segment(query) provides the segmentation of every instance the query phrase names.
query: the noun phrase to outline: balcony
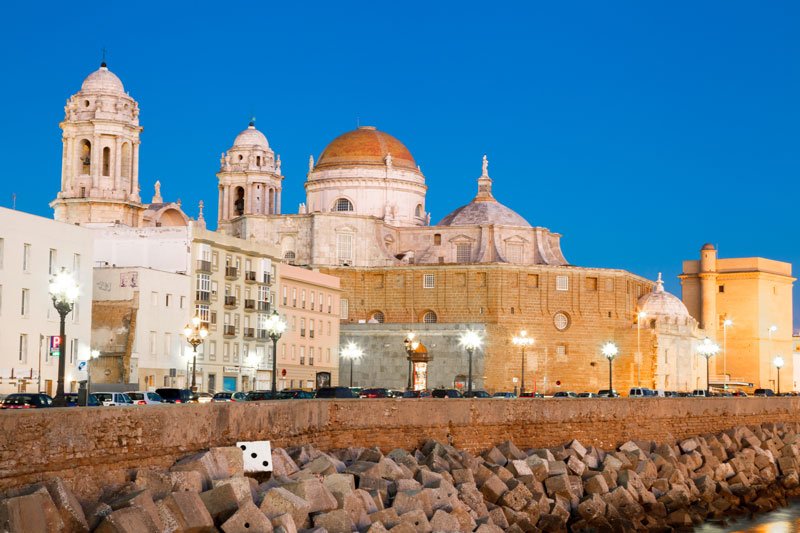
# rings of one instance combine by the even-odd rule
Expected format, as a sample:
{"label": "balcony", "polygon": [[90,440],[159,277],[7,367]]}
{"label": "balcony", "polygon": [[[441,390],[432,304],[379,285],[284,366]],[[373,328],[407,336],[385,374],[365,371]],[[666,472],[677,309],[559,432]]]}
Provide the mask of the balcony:
{"label": "balcony", "polygon": [[301,365],[305,365],[305,357],[303,356],[302,355],[299,359],[299,364]]}
{"label": "balcony", "polygon": [[223,335],[226,337],[232,337],[236,336],[236,327],[233,325],[224,325],[223,328]]}
{"label": "balcony", "polygon": [[201,260],[197,260],[197,271],[203,273],[208,273],[210,274],[212,272],[211,267],[211,262],[209,261]]}
{"label": "balcony", "polygon": [[206,303],[210,302],[210,292],[202,291],[196,291],[196,300],[197,302]]}
{"label": "balcony", "polygon": [[243,331],[243,335],[245,339],[254,339],[255,337],[255,328],[244,328]]}
{"label": "balcony", "polygon": [[254,311],[256,307],[256,304],[255,300],[251,299],[245,299],[244,302],[244,307],[245,311]]}
{"label": "balcony", "polygon": [[314,338],[314,330],[309,330],[309,338]]}
{"label": "balcony", "polygon": [[264,301],[261,301],[257,302],[258,307],[258,311],[265,312],[269,312],[270,310],[270,306],[269,302]]}
{"label": "balcony", "polygon": [[225,268],[225,278],[228,280],[234,280],[238,279],[239,274],[238,272],[238,268],[229,266]]}
{"label": "balcony", "polygon": [[245,282],[250,283],[255,283],[257,280],[256,272],[254,271],[246,271],[245,274]]}
{"label": "balcony", "polygon": [[256,338],[259,340],[268,340],[269,338],[268,331],[263,329],[258,329],[256,332]]}
{"label": "balcony", "polygon": [[237,305],[237,300],[236,296],[225,296],[224,301],[224,306],[227,308],[231,309],[236,307]]}
{"label": "balcony", "polygon": [[304,329],[300,329],[300,335],[301,337],[305,337],[305,334],[306,330]]}
{"label": "balcony", "polygon": [[313,366],[314,364],[314,359],[313,357],[309,357],[309,366]]}

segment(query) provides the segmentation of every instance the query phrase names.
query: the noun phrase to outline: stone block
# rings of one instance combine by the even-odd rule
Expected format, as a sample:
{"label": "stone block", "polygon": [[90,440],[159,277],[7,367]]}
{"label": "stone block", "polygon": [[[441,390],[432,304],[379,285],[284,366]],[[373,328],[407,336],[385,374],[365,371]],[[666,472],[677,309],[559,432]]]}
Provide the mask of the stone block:
{"label": "stone block", "polygon": [[327,476],[339,472],[343,472],[346,468],[345,464],[337,459],[327,454],[322,454],[303,466],[302,470],[308,471],[314,474],[322,476]]}
{"label": "stone block", "polygon": [[220,480],[215,480],[212,485],[215,489],[225,485],[230,485],[233,489],[236,495],[237,499],[240,503],[250,502],[254,502],[253,494],[256,489],[255,483],[257,483],[253,478],[242,476],[237,476],[226,479]]}
{"label": "stone block", "polygon": [[508,440],[497,446],[498,450],[505,456],[508,461],[515,460],[523,460],[527,458],[527,455],[515,446],[512,441]]}
{"label": "stone block", "polygon": [[578,476],[582,476],[587,468],[586,464],[575,456],[571,456],[567,461],[568,470]]}
{"label": "stone block", "polygon": [[237,492],[231,484],[224,484],[213,489],[200,494],[200,498],[214,521],[215,524],[220,525],[229,519],[239,508],[239,497]]}
{"label": "stone block", "polygon": [[123,508],[136,506],[142,508],[151,518],[156,527],[160,530],[163,529],[163,524],[161,521],[160,516],[152,498],[152,493],[148,490],[138,490],[120,496],[108,502],[109,506],[115,511]]}
{"label": "stone block", "polygon": [[534,477],[537,481],[542,482],[550,475],[549,470],[549,461],[536,455],[533,455],[525,459]]}
{"label": "stone block", "polygon": [[[352,522],[359,529],[363,529],[368,528],[371,522],[369,520],[367,510],[361,497],[354,492],[345,495],[341,507],[344,510],[348,513]],[[374,508],[370,511],[374,512]]]}
{"label": "stone block", "polygon": [[334,497],[336,499],[338,508],[342,506],[345,495],[352,493],[355,489],[355,477],[351,474],[334,473],[323,478],[322,483]]}
{"label": "stone block", "polygon": [[323,484],[319,479],[308,479],[283,485],[283,488],[304,499],[310,506],[309,512],[311,513],[332,511],[337,508],[337,500],[333,495]]}
{"label": "stone block", "polygon": [[311,507],[309,502],[284,488],[280,487],[270,489],[266,492],[259,509],[269,518],[274,518],[287,513],[291,515],[296,525],[302,528],[308,518]]}
{"label": "stone block", "polygon": [[163,501],[166,508],[174,518],[180,529],[201,532],[210,532],[215,531],[213,520],[198,493],[189,491],[182,492],[174,492],[167,497]]}
{"label": "stone block", "polygon": [[432,503],[430,499],[431,492],[420,489],[413,491],[402,491],[397,493],[392,504],[392,508],[400,515],[416,510],[420,510],[426,513],[426,515],[432,515]]}
{"label": "stone block", "polygon": [[495,475],[493,475],[484,482],[480,489],[481,492],[486,500],[492,503],[496,503],[507,490],[507,486],[500,478]]}
{"label": "stone block", "polygon": [[271,521],[274,533],[298,533],[298,528],[291,514],[287,513],[271,518]]}
{"label": "stone block", "polygon": [[35,533],[48,531],[64,531],[65,525],[60,513],[48,491],[43,487],[33,493],[10,498],[0,502],[0,530],[15,533]]}
{"label": "stone block", "polygon": [[489,463],[503,466],[508,462],[507,458],[498,448],[494,447],[482,453],[482,457]]}
{"label": "stone block", "polygon": [[191,471],[198,472],[201,476],[203,480],[203,490],[207,490],[211,488],[213,480],[227,478],[229,471],[226,457],[222,454],[205,451],[183,458],[171,467],[170,471],[174,472],[185,471]]}
{"label": "stone block", "polygon": [[[406,490],[420,490],[423,488],[422,484],[414,479],[398,479],[396,482],[396,488],[398,492]],[[468,469],[467,471],[471,473]]]}
{"label": "stone block", "polygon": [[45,486],[61,516],[64,526],[65,533],[76,533],[89,531],[89,526],[82,508],[79,502],[72,492],[62,479],[57,477],[49,480],[45,482]]}
{"label": "stone block", "polygon": [[221,530],[225,533],[273,533],[273,527],[271,521],[258,508],[252,501],[248,501],[241,504],[238,510],[226,521],[221,526]]}
{"label": "stone block", "polygon": [[459,528],[457,531],[464,533],[469,533],[473,531],[476,527],[476,522],[468,512],[464,508],[460,507],[455,509],[451,512],[451,516],[454,516],[459,523]]}
{"label": "stone block", "polygon": [[289,476],[295,473],[299,470],[298,466],[285,449],[281,448],[274,448],[272,452],[273,476]]}
{"label": "stone block", "polygon": [[557,493],[571,494],[571,484],[566,473],[549,477],[545,480],[545,486],[548,496],[552,497]]}
{"label": "stone block", "polygon": [[525,460],[510,460],[506,467],[509,472],[517,479],[524,482],[531,480],[534,478],[533,472],[528,464]]}
{"label": "stone block", "polygon": [[135,485],[139,490],[149,490],[154,500],[163,499],[173,491],[174,482],[170,473],[159,470],[145,468],[136,470]]}
{"label": "stone block", "polygon": [[504,493],[501,497],[498,502],[501,506],[506,506],[516,511],[520,511],[527,506],[534,496],[532,494],[523,483],[517,483],[514,487]]}
{"label": "stone block", "polygon": [[397,525],[400,521],[398,514],[392,507],[388,509],[385,509],[369,514],[369,518],[372,523],[380,522],[385,528],[390,529]]}
{"label": "stone block", "polygon": [[317,514],[313,517],[314,527],[323,528],[329,533],[351,533],[353,529],[353,524],[349,513],[343,509],[339,509]]}
{"label": "stone block", "polygon": [[586,448],[577,440],[572,440],[566,448],[573,450],[577,454],[578,458],[583,458],[588,452],[587,448]]}
{"label": "stone block", "polygon": [[591,477],[584,481],[584,489],[587,494],[604,494],[608,492],[609,488],[604,476],[598,474]]}
{"label": "stone block", "polygon": [[476,531],[476,533],[503,533],[503,529],[493,524],[481,524]]}
{"label": "stone block", "polygon": [[567,466],[565,462],[560,460],[558,461],[551,461],[548,463],[549,467],[549,476],[556,476],[564,474],[568,474],[568,470]]}
{"label": "stone block", "polygon": [[113,512],[110,506],[103,502],[92,502],[82,506],[84,514],[86,518],[89,530],[93,531],[105,517]]}
{"label": "stone block", "polygon": [[[95,531],[98,533],[159,533],[163,530],[157,526],[153,521],[149,513],[142,508],[137,506],[133,506],[120,509],[114,511],[103,519]],[[44,531],[52,531],[50,530],[41,530]]]}
{"label": "stone block", "polygon": [[204,491],[204,475],[198,471],[174,471],[168,473],[169,477],[172,482],[172,492],[182,492],[186,491],[198,493]]}
{"label": "stone block", "polygon": [[418,533],[430,533],[433,531],[430,523],[425,513],[421,510],[417,509],[400,515],[400,519],[401,523],[406,523],[413,527],[413,530]]}
{"label": "stone block", "polygon": [[220,468],[226,468],[225,475],[216,479],[221,479],[227,477],[244,476],[244,464],[243,451],[238,446],[229,446],[225,447],[213,447],[209,451],[216,461]]}

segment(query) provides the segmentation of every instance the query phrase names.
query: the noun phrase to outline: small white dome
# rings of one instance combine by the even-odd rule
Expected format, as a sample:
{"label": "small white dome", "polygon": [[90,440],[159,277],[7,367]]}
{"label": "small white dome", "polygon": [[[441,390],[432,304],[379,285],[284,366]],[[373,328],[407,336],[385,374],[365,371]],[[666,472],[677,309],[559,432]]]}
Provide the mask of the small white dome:
{"label": "small white dome", "polygon": [[263,133],[256,129],[254,124],[252,121],[248,127],[248,128],[239,133],[235,139],[233,146],[236,147],[259,147],[265,149],[269,149],[269,145],[267,139]]}
{"label": "small white dome", "polygon": [[660,272],[658,278],[652,292],[641,297],[638,301],[638,307],[640,312],[644,312],[649,316],[689,317],[688,309],[680,299],[664,290],[661,274]]}
{"label": "small white dome", "polygon": [[106,63],[102,63],[100,68],[86,77],[82,84],[81,89],[82,92],[119,93],[125,94],[124,87],[120,79],[106,67]]}

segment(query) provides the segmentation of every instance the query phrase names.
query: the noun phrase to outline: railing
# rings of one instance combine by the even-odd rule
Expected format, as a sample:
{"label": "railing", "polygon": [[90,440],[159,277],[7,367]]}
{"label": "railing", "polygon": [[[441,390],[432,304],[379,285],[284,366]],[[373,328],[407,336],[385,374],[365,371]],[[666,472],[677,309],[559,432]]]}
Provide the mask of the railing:
{"label": "railing", "polygon": [[245,281],[248,282],[255,282],[256,280],[256,272],[254,271],[246,271],[245,274]]}
{"label": "railing", "polygon": [[225,275],[226,279],[229,279],[233,280],[238,278],[238,268],[234,267],[226,267],[225,271]]}
{"label": "railing", "polygon": [[243,330],[243,334],[245,338],[255,338],[255,328],[244,328]]}
{"label": "railing", "polygon": [[313,357],[309,357],[309,366],[313,366],[314,364],[314,359]]}
{"label": "railing", "polygon": [[202,260],[197,260],[197,271],[204,273],[211,273],[211,263],[210,261]]}
{"label": "railing", "polygon": [[267,273],[263,273],[263,284],[269,285],[272,283],[271,279],[271,275]]}
{"label": "railing", "polygon": [[256,334],[257,339],[264,340],[269,339],[268,330],[258,329],[257,332],[257,336]]}
{"label": "railing", "polygon": [[256,310],[255,309],[256,305],[255,304],[255,300],[251,299],[245,299],[244,304],[244,309],[248,311]]}
{"label": "railing", "polygon": [[301,337],[305,337],[305,331],[306,331],[305,329],[301,329],[300,331],[300,335]]}
{"label": "railing", "polygon": [[303,356],[302,355],[299,359],[299,364],[301,365],[305,365],[305,357]]}
{"label": "railing", "polygon": [[223,334],[226,336],[235,336],[236,334],[236,329],[234,325],[225,325],[223,328]]}
{"label": "railing", "polygon": [[314,338],[314,330],[309,330],[309,338]]}
{"label": "railing", "polygon": [[236,307],[237,303],[237,300],[236,296],[225,296],[224,301],[224,305],[227,307]]}
{"label": "railing", "polygon": [[269,302],[262,301],[258,301],[258,311],[270,312],[270,306]]}
{"label": "railing", "polygon": [[210,292],[202,291],[196,291],[196,301],[201,302],[209,302],[210,300]]}

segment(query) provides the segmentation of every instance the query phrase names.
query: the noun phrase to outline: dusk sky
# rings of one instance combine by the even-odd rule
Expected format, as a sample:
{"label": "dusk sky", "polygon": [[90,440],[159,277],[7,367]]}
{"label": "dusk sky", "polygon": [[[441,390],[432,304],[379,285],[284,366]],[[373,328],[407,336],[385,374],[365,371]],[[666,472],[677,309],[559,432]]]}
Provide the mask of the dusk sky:
{"label": "dusk sky", "polygon": [[108,64],[140,106],[143,127],[140,170],[143,198],[149,202],[157,178],[167,201],[180,197],[187,214],[196,217],[198,200],[204,200],[210,228],[216,226],[218,158],[253,116],[284,164],[283,212],[293,214],[304,199],[303,184],[310,154],[317,158],[330,139],[361,124],[373,125],[399,138],[410,150],[428,180],[427,206],[434,223],[475,195],[483,154],[489,158],[495,196],[533,224],[561,233],[566,260],[575,265],[625,269],[653,280],[662,270],[668,290],[680,296],[681,260],[697,258],[704,242],[717,244],[720,257],[760,256],[799,264],[797,182],[800,172],[800,5],[796,2],[545,2],[495,3],[429,2],[293,2],[137,3],[12,2],[5,5],[0,43],[2,108],[0,204],[33,213],[52,218],[48,204],[59,190],[62,151],[59,127],[65,101],[98,66],[105,46]]}

